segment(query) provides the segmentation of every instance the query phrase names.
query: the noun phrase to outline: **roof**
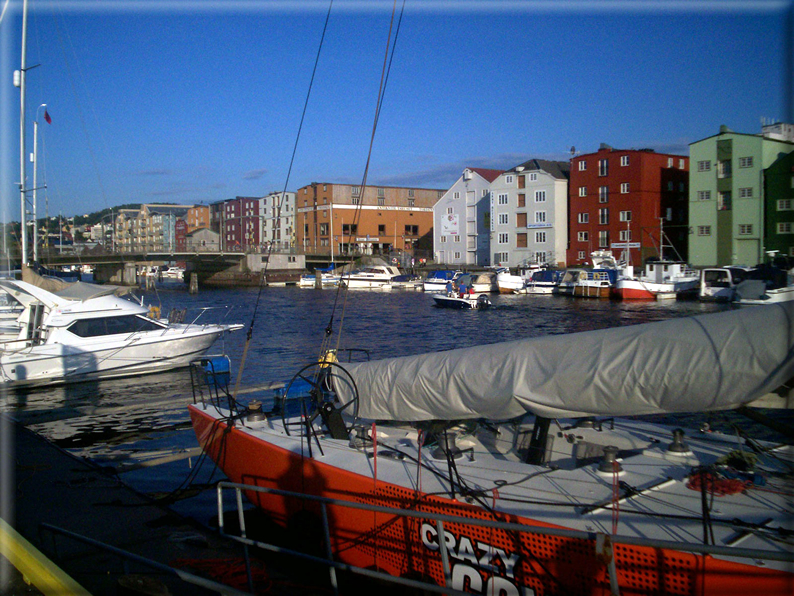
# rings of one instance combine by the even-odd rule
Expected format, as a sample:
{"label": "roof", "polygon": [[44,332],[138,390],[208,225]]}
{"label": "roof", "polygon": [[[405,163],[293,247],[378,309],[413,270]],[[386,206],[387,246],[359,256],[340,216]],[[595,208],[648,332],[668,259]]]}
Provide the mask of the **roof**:
{"label": "roof", "polygon": [[518,168],[523,168],[523,171],[543,171],[559,179],[568,179],[570,171],[570,162],[545,160],[541,159],[531,159],[509,170],[519,172]]}
{"label": "roof", "polygon": [[501,170],[468,167],[467,169],[477,174],[489,182],[493,182],[496,178],[504,172]]}

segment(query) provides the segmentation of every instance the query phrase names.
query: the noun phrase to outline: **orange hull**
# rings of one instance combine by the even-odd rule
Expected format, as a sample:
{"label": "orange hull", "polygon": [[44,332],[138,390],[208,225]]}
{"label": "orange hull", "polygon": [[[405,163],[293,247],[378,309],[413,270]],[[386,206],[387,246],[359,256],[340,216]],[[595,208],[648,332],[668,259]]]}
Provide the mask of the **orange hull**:
{"label": "orange hull", "polygon": [[[606,563],[595,554],[595,541],[539,534],[517,533],[459,523],[444,523],[454,588],[476,593],[506,596],[558,594],[609,595],[610,591]],[[560,527],[529,519],[487,512],[484,508],[421,493],[339,469],[289,451],[234,428],[226,433],[226,425],[190,406],[190,413],[200,445],[233,482],[380,506],[481,519],[521,523],[538,527]],[[794,575],[671,550],[617,544],[614,551],[621,595],[657,594],[715,596],[756,594],[790,596],[794,591]],[[434,521],[330,506],[328,512],[333,553],[342,562],[361,567],[379,569],[395,576],[428,579],[443,586],[444,576],[438,545],[438,535]],[[246,497],[286,528],[297,516],[321,518],[318,506],[272,494],[249,492]]]}

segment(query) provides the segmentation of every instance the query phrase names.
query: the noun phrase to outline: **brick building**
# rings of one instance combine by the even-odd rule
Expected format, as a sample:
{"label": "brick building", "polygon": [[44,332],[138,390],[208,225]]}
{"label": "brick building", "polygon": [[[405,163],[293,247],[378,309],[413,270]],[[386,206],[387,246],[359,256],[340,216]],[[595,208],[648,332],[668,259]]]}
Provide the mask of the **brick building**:
{"label": "brick building", "polygon": [[298,189],[295,204],[296,247],[305,251],[323,254],[385,254],[395,250],[412,252],[417,241],[433,231],[433,207],[444,193],[445,189],[430,189],[376,186],[367,186],[363,193],[361,187],[356,185],[328,183],[313,183]]}
{"label": "brick building", "polygon": [[660,230],[664,231],[664,259],[687,259],[689,157],[657,153],[650,149],[632,150],[619,150],[603,144],[597,152],[573,157],[571,161],[569,195],[569,245],[567,253],[568,266],[590,263],[590,254],[596,250],[612,250],[617,259],[627,261],[636,266],[641,265],[650,257],[660,257]]}

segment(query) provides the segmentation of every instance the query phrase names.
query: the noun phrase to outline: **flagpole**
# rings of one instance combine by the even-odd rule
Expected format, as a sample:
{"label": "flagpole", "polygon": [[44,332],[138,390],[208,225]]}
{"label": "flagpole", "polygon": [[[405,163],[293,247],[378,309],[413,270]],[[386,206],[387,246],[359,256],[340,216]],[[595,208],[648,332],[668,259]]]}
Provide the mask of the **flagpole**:
{"label": "flagpole", "polygon": [[26,89],[25,81],[26,75],[26,48],[27,24],[28,0],[24,0],[23,9],[21,63],[19,79],[20,87],[20,177],[21,227],[21,255],[20,266],[28,265],[27,250],[26,211],[26,190],[25,133],[25,123]]}

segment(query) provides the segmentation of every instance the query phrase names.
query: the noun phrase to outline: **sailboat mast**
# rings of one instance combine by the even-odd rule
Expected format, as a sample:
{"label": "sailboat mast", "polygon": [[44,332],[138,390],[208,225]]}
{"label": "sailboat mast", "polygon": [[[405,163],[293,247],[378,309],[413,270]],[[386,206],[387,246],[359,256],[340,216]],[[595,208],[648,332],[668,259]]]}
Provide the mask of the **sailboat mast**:
{"label": "sailboat mast", "polygon": [[20,97],[20,176],[21,230],[21,257],[20,266],[28,265],[27,254],[26,205],[26,172],[25,149],[25,128],[26,86],[25,82],[26,76],[26,47],[28,0],[24,0],[23,5],[22,35],[21,64],[19,77]]}

